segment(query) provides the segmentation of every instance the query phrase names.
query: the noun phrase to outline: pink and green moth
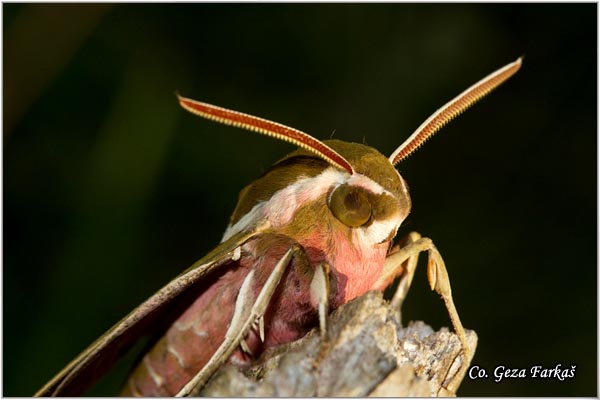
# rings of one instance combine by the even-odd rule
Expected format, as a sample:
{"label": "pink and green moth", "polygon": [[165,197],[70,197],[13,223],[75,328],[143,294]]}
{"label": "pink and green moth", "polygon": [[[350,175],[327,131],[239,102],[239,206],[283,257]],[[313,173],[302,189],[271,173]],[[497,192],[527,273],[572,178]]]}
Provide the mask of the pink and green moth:
{"label": "pink and green moth", "polygon": [[326,341],[328,312],[370,290],[383,290],[396,279],[401,278],[391,304],[399,308],[412,281],[418,253],[427,250],[429,259],[427,273],[431,288],[442,296],[465,355],[471,355],[463,327],[453,302],[448,274],[441,256],[431,240],[413,232],[407,236],[402,247],[392,245],[398,229],[412,208],[407,185],[395,167],[443,126],[517,72],[523,62],[520,58],[480,80],[436,111],[402,144],[388,157],[366,145],[335,140],[320,141],[301,131],[264,119],[178,96],[179,104],[189,112],[220,123],[250,130],[292,143],[300,148],[279,161],[240,192],[239,200],[220,244],[212,251],[176,277],[101,336],[36,393],[37,396],[65,396],[80,395],[107,371],[125,351],[154,326],[165,321],[172,321],[133,370],[121,393],[130,396],[182,396],[196,393],[220,366],[227,362],[246,366],[265,349],[296,340],[317,325]]}

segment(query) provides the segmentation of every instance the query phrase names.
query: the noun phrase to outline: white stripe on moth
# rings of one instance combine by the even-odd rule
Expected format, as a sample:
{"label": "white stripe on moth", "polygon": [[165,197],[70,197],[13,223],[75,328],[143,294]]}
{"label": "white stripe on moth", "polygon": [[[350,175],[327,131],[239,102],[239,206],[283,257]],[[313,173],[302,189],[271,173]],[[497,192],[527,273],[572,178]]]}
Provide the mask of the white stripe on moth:
{"label": "white stripe on moth", "polygon": [[387,238],[391,236],[391,232],[395,232],[391,237],[395,236],[398,229],[403,220],[399,213],[387,218],[388,219],[376,221],[366,227],[360,227],[353,232],[355,238],[354,243],[364,243],[368,245],[372,245],[382,243]]}
{"label": "white stripe on moth", "polygon": [[[236,234],[256,224],[261,220],[266,220],[275,228],[281,227],[291,222],[297,210],[300,206],[312,201],[329,192],[334,188],[345,183],[362,187],[375,194],[384,194],[393,195],[376,182],[365,176],[357,173],[351,175],[330,166],[317,176],[301,178],[291,185],[278,191],[267,201],[258,203],[245,215],[234,224],[229,226],[223,236],[222,242]],[[379,231],[388,230],[379,242],[387,237],[392,229],[387,221],[381,227],[378,222],[370,225],[369,230],[373,229],[373,239],[368,241],[378,240],[382,235]]]}
{"label": "white stripe on moth", "polygon": [[[386,238],[390,237],[391,232],[394,232],[394,237],[404,219],[400,214],[395,214],[384,220],[375,221],[367,227],[360,227],[354,231],[355,239],[355,243],[366,243],[370,245],[377,244],[383,242]],[[386,194],[394,197],[390,192],[382,188],[378,183],[363,175],[355,174],[347,183],[362,187],[375,194]],[[400,179],[402,186],[402,192],[408,194],[408,189],[404,180],[396,169],[393,169]]]}
{"label": "white stripe on moth", "polygon": [[246,214],[241,218],[233,225],[229,225],[226,230],[223,237],[221,243],[229,239],[229,238],[251,226],[258,220],[262,213],[265,202],[259,202]]}
{"label": "white stripe on moth", "polygon": [[[279,228],[291,222],[299,207],[322,196],[327,193],[333,192],[333,188],[346,183],[355,186],[359,186],[375,194],[386,194],[393,197],[391,193],[369,177],[356,173],[351,175],[336,168],[329,167],[316,176],[300,178],[294,183],[276,192],[269,200],[258,203],[232,226],[230,225],[225,232],[222,242],[234,235],[257,224],[261,220],[266,220],[275,228]],[[400,215],[395,215],[384,221],[376,221],[367,227],[357,229],[356,234],[360,240],[366,240],[360,243],[373,244],[380,243],[390,236],[390,232],[396,232],[402,221]],[[408,190],[401,177],[403,189]]]}
{"label": "white stripe on moth", "polygon": [[408,196],[409,192],[409,190],[406,182],[399,172],[395,167],[393,170],[396,174],[401,183],[402,193],[406,194],[408,198],[409,197],[410,199],[410,196]]}
{"label": "white stripe on moth", "polygon": [[344,179],[348,180],[349,174],[330,167],[315,177],[302,177],[292,184],[278,191],[267,201],[260,202],[254,206],[251,210],[233,225],[228,227],[221,242],[257,223],[261,219],[267,220],[273,227],[277,228],[291,222],[296,211],[299,206],[317,198],[328,191],[330,187],[343,183]]}
{"label": "white stripe on moth", "polygon": [[180,354],[176,352],[176,350],[170,345],[168,345],[167,348],[167,352],[173,355],[180,367],[184,369],[186,368],[186,366]]}
{"label": "white stripe on moth", "polygon": [[173,325],[174,328],[180,331],[184,331],[188,329],[193,325],[194,321],[188,321],[185,323],[182,322],[178,320],[179,321],[174,322]]}
{"label": "white stripe on moth", "polygon": [[197,336],[201,338],[206,338],[210,335],[208,335],[207,331],[198,329],[198,325],[194,325],[192,329],[193,333]]}
{"label": "white stripe on moth", "polygon": [[315,200],[328,192],[331,188],[339,185],[347,181],[350,176],[348,173],[329,167],[320,174],[314,177],[309,177],[300,179],[293,184],[275,193],[267,203],[264,210],[265,214],[274,227],[281,227],[291,222],[298,208],[310,202]]}
{"label": "white stripe on moth", "polygon": [[185,331],[190,329],[191,328],[193,329],[195,334],[199,336],[203,336],[201,335],[195,331],[198,325],[200,325],[199,322],[203,317],[202,313],[197,315],[195,315],[195,318],[188,319],[184,322],[178,319],[175,323],[174,321],[173,327],[180,331]]}
{"label": "white stripe on moth", "polygon": [[385,193],[391,196],[393,195],[376,182],[366,176],[356,173],[348,178],[344,183],[354,186],[361,187],[377,195]]}
{"label": "white stripe on moth", "polygon": [[145,356],[143,360],[143,364],[146,368],[154,383],[157,387],[162,387],[164,383],[164,382],[161,376],[157,374],[150,364],[148,356]]}

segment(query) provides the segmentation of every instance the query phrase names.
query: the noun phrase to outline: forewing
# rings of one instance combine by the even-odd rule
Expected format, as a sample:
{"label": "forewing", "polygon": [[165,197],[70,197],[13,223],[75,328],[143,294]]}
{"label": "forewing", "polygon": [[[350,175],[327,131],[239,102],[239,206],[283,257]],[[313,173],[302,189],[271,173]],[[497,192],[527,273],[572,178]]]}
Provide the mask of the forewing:
{"label": "forewing", "polygon": [[294,251],[298,253],[299,249],[292,246],[276,264],[255,300],[251,301],[251,294],[255,269],[251,270],[246,277],[240,289],[236,302],[233,316],[223,342],[208,362],[196,376],[187,383],[184,388],[177,393],[178,397],[194,394],[201,389],[212,375],[231,355],[237,347],[241,345],[246,335],[253,325],[258,324],[262,320],[273,295],[292,258]]}
{"label": "forewing", "polygon": [[111,328],[87,348],[41,389],[34,396],[76,396],[81,394],[109,370],[112,366],[166,311],[185,291],[209,273],[239,257],[239,247],[259,232],[240,232],[218,246],[206,256],[198,261],[158,291]]}

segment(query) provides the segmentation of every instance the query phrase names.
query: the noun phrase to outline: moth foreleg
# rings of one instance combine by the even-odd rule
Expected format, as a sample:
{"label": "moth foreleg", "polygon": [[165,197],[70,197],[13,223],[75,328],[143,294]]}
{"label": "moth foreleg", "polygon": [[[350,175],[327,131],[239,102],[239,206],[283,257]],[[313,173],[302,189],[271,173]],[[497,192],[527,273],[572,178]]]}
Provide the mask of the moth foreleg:
{"label": "moth foreleg", "polygon": [[449,277],[445,264],[438,250],[430,239],[421,237],[418,233],[414,232],[407,236],[405,245],[387,257],[384,266],[382,275],[372,288],[381,290],[397,276],[404,273],[392,301],[393,305],[401,305],[406,295],[412,281],[416,267],[419,254],[424,251],[428,251],[427,274],[431,289],[436,291],[443,299],[454,329],[461,343],[463,356],[461,368],[450,380],[446,387],[449,391],[454,392],[459,385],[473,355],[473,351],[467,343],[465,331],[455,306],[452,295]]}
{"label": "moth foreleg", "polygon": [[[419,252],[408,256],[408,259],[402,264],[403,268],[403,276],[399,282],[393,297],[390,303],[393,309],[401,312],[403,302],[407,295],[411,285],[419,258]],[[418,232],[411,232],[405,236],[399,244],[401,249],[418,240],[422,237]],[[386,262],[391,269],[397,266],[392,264],[392,262]]]}
{"label": "moth foreleg", "polygon": [[236,300],[233,316],[223,342],[204,367],[177,393],[178,397],[187,396],[197,393],[220,366],[224,364],[234,351],[239,347],[252,326],[260,322],[279,283],[297,248],[293,245],[277,263],[255,299],[254,300],[252,290],[254,275],[254,270],[250,271],[243,282]]}

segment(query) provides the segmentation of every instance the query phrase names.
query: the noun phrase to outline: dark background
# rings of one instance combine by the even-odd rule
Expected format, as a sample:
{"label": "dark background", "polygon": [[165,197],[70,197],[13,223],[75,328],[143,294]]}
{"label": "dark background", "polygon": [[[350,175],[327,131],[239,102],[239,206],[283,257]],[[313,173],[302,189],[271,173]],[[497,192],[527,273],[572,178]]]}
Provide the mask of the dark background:
{"label": "dark background", "polygon": [[[4,396],[29,396],[122,316],[218,243],[241,188],[294,146],[199,119],[178,108],[174,92],[284,123],[320,137],[366,142],[388,155],[432,112],[481,77],[525,54],[524,66],[514,78],[450,124],[398,168],[410,185],[414,208],[400,233],[416,230],[434,240],[448,265],[458,310],[465,326],[479,332],[479,344],[474,362],[491,372],[499,364],[512,368],[576,366],[576,377],[562,382],[555,379],[465,380],[458,394],[484,396],[597,396],[597,168],[597,79],[596,4],[441,4],[327,4],[63,5],[3,4],[4,59],[3,326]],[[424,262],[419,268],[404,311],[404,319],[422,319],[437,328],[450,325],[443,303],[428,289]],[[95,393],[113,395],[123,377],[117,374]]]}

